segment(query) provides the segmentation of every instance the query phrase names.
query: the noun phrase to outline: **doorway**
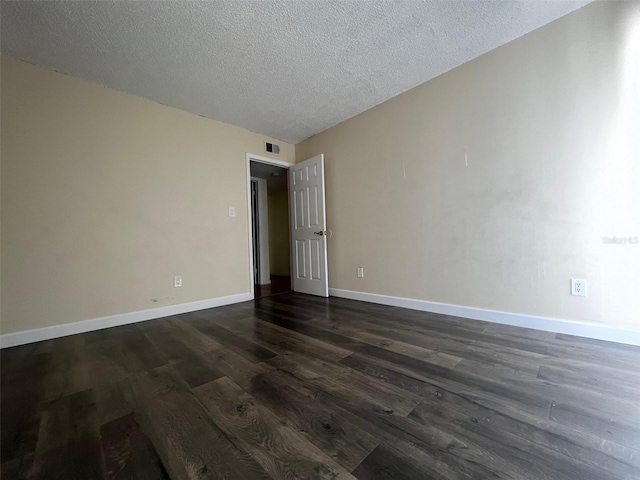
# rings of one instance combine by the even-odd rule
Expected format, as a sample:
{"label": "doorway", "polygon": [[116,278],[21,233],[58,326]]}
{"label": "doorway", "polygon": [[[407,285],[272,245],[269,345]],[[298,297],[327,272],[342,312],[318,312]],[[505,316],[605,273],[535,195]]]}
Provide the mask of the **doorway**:
{"label": "doorway", "polygon": [[291,291],[291,264],[288,185],[288,164],[252,156],[248,158],[249,165],[250,223],[251,227],[252,279],[254,298],[259,298]]}

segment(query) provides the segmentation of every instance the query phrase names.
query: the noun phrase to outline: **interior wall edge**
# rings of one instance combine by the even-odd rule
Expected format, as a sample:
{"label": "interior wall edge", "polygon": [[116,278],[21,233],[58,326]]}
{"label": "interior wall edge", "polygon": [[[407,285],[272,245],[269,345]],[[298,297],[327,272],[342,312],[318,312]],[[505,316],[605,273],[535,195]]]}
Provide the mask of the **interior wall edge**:
{"label": "interior wall edge", "polygon": [[253,293],[241,293],[232,295],[161,307],[101,317],[80,321],[0,335],[0,349],[6,348],[62,337],[118,326],[140,322],[196,311],[253,300]]}
{"label": "interior wall edge", "polygon": [[625,329],[619,327],[565,319],[494,310],[415,299],[333,288],[329,288],[329,295],[349,299],[434,313],[466,318],[500,324],[584,337],[593,339],[640,346],[640,330]]}

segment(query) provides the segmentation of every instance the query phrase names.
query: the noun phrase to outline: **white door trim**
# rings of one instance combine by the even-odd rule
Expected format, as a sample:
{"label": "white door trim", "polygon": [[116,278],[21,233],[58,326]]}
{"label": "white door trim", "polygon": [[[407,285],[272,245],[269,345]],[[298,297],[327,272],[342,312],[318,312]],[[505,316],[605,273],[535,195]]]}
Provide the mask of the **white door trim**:
{"label": "white door trim", "polygon": [[251,207],[251,181],[250,162],[253,161],[278,166],[287,169],[296,163],[271,158],[247,152],[246,155],[246,185],[247,207],[248,247],[249,262],[248,267],[250,275],[250,292],[252,299],[254,295],[254,283],[255,283],[253,267],[253,249],[252,245],[253,239],[252,214]]}
{"label": "white door trim", "polygon": [[268,199],[267,194],[267,180],[255,177],[251,177],[251,181],[256,183],[257,189],[258,231],[259,271],[259,276],[257,284],[262,285],[267,285],[271,283],[270,276],[269,239]]}

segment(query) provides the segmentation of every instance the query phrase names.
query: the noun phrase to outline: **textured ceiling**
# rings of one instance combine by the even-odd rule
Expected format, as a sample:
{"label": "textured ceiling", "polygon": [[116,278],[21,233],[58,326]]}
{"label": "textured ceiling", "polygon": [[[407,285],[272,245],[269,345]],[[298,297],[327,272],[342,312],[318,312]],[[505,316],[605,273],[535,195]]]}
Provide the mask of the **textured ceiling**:
{"label": "textured ceiling", "polygon": [[201,115],[246,128],[265,135],[295,143],[336,124],[584,5],[587,1],[418,1],[360,0],[342,1],[298,0],[181,2],[120,1],[88,2],[1,2],[2,51],[15,57]]}

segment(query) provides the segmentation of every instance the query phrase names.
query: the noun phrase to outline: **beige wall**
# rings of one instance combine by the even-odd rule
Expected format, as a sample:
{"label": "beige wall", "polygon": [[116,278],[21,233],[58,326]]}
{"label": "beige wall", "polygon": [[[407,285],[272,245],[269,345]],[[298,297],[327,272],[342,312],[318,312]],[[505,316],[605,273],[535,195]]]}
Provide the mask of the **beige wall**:
{"label": "beige wall", "polygon": [[[233,126],[206,119],[101,86],[19,62],[3,55],[1,84],[2,186],[2,334],[168,305],[249,292],[249,264],[245,151],[263,155],[263,136]],[[283,152],[279,157],[293,162],[294,146],[281,143]],[[173,275],[183,275],[184,287],[173,289]],[[229,206],[236,207],[237,217],[228,217]]]}
{"label": "beige wall", "polygon": [[[326,155],[328,226],[335,233],[329,241],[329,278],[331,287],[499,310],[602,323],[640,329],[640,245],[603,245],[602,236],[640,236],[640,11],[638,3],[597,2],[495,50],[295,146],[297,162],[322,152]],[[569,277],[588,279],[588,298],[569,296]],[[357,279],[355,267],[364,266],[365,278]]]}
{"label": "beige wall", "polygon": [[288,208],[288,191],[281,191],[268,194],[269,243],[270,263],[271,274],[289,275],[290,273],[289,225]]}

